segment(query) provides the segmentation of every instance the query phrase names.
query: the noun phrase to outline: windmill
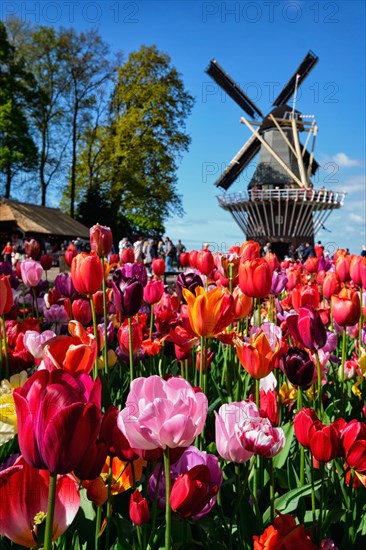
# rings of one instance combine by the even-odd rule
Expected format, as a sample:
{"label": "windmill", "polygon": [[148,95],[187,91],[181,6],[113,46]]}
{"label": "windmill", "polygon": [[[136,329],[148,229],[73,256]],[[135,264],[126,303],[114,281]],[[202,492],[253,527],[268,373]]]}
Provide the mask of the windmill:
{"label": "windmill", "polygon": [[[323,188],[315,190],[311,179],[317,172],[319,165],[314,157],[314,148],[318,129],[314,115],[303,115],[295,108],[298,89],[319,60],[313,52],[309,51],[291,78],[274,101],[272,110],[265,117],[255,104],[223,69],[216,60],[212,60],[206,72],[239,106],[249,116],[250,120],[243,115],[240,120],[249,130],[251,135],[214,184],[226,192],[259,153],[259,155],[253,175],[245,191],[217,196],[220,206],[230,212],[248,239],[255,240],[262,245],[268,242],[272,243],[271,249],[281,256],[286,254],[290,245],[296,248],[303,242],[314,243],[314,234],[322,228],[331,211],[342,207],[346,193],[338,193]],[[303,145],[300,140],[300,132],[306,136]],[[287,104],[293,96],[292,106]]]}

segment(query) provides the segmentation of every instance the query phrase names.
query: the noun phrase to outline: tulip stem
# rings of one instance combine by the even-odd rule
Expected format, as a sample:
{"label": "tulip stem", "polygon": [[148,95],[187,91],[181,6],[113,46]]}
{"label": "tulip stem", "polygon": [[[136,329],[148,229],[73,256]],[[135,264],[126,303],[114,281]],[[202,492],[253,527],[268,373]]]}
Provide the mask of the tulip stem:
{"label": "tulip stem", "polygon": [[[9,363],[8,354],[7,343],[6,328],[4,315],[1,315],[1,322],[3,338],[4,346],[5,369],[4,377],[8,380],[9,378]],[[0,354],[1,358],[0,367],[2,367],[2,343],[1,330],[0,333]]]}
{"label": "tulip stem", "polygon": [[33,301],[35,311],[37,320],[39,318],[38,303],[35,288],[36,287],[32,287]]}
{"label": "tulip stem", "polygon": [[149,334],[149,338],[152,339],[153,328],[154,320],[154,306],[152,303],[150,306],[150,323]]}
{"label": "tulip stem", "polygon": [[165,518],[166,522],[165,531],[165,550],[171,550],[171,513],[170,498],[171,488],[170,465],[170,460],[169,449],[167,446],[164,450],[164,470],[165,474],[166,496],[166,501]]}
{"label": "tulip stem", "polygon": [[321,417],[322,417],[323,413],[322,390],[322,373],[321,366],[319,358],[318,350],[315,350],[316,363],[317,369],[317,373],[318,405],[318,412]]}
{"label": "tulip stem", "polygon": [[44,544],[44,550],[51,550],[52,548],[53,523],[54,517],[55,501],[57,485],[57,475],[50,472],[49,483],[48,504],[46,522]]}
{"label": "tulip stem", "polygon": [[324,495],[325,467],[324,462],[320,463],[321,482],[321,486],[320,503],[319,508],[318,529],[318,539],[319,543],[321,542],[322,538],[322,529],[323,517]]}
{"label": "tulip stem", "polygon": [[134,371],[133,352],[133,348],[132,327],[131,318],[129,315],[128,320],[128,326],[129,346],[129,358],[130,378],[130,383],[133,381],[134,377]]}
{"label": "tulip stem", "polygon": [[343,417],[344,411],[345,392],[344,391],[344,371],[346,356],[346,329],[344,326],[343,330],[342,343],[342,347],[341,378],[341,395],[340,412],[340,416]]}
{"label": "tulip stem", "polygon": [[112,485],[112,472],[113,456],[110,456],[110,461],[108,475],[108,497],[107,501],[106,520],[106,541],[105,546],[106,550],[109,550],[110,526],[111,513],[112,507],[111,507]]}
{"label": "tulip stem", "polygon": [[270,512],[271,524],[272,524],[274,520],[275,510],[275,503],[274,505],[275,497],[274,476],[273,458],[270,458],[269,461],[270,487]]}
{"label": "tulip stem", "polygon": [[255,379],[255,393],[256,405],[259,412],[260,406],[260,379]]}
{"label": "tulip stem", "polygon": [[101,522],[102,508],[101,506],[97,506],[96,516],[95,533],[95,550],[99,550],[100,546],[100,532]]}
{"label": "tulip stem", "polygon": [[[108,339],[107,335],[108,327],[107,308],[107,304],[106,283],[105,276],[103,276],[102,282],[103,304],[103,310],[104,332],[104,345],[103,349],[104,363],[104,372],[106,376],[108,373]],[[105,260],[103,256],[101,258],[103,269],[103,273],[105,273]]]}
{"label": "tulip stem", "polygon": [[[300,457],[300,484],[302,488],[304,485],[305,463],[305,451],[303,446],[299,443]],[[297,390],[297,411],[299,412],[302,408],[302,388],[299,386]]]}
{"label": "tulip stem", "polygon": [[315,525],[316,520],[315,505],[315,498],[314,479],[314,470],[313,459],[313,455],[310,451],[310,459],[311,465],[310,463],[311,469],[311,500],[312,512],[313,524]]}
{"label": "tulip stem", "polygon": [[[90,303],[92,315],[93,325],[94,336],[97,342],[98,350],[99,353],[99,347],[98,330],[97,326],[96,313],[93,298],[91,294],[89,298],[90,299]],[[93,368],[93,378],[95,381],[98,375],[98,358],[96,357]]]}

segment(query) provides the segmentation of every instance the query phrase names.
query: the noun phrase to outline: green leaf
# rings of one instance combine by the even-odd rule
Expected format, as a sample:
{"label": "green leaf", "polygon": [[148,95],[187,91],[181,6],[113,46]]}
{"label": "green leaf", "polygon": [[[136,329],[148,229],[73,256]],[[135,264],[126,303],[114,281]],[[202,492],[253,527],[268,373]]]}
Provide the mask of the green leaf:
{"label": "green leaf", "polygon": [[[311,483],[302,487],[292,490],[279,497],[275,499],[275,509],[283,513],[289,513],[295,510],[298,507],[299,499],[310,494],[311,494],[312,488]],[[263,523],[266,524],[270,519],[270,506],[265,512],[263,516]],[[320,488],[322,481],[318,480],[314,485],[314,491]]]}
{"label": "green leaf", "polygon": [[294,426],[292,422],[289,422],[282,427],[286,438],[286,442],[284,447],[273,459],[273,466],[276,468],[282,468],[286,461],[289,454],[294,435]]}

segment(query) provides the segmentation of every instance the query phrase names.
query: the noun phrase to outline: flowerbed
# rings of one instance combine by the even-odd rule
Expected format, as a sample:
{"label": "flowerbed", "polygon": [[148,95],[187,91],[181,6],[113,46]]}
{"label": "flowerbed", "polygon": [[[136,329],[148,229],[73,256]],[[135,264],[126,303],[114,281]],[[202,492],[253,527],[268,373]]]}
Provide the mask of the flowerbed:
{"label": "flowerbed", "polygon": [[224,254],[204,250],[182,254],[180,260],[185,267],[174,285],[163,286],[164,260],[153,260],[153,276],[149,279],[143,263],[107,263],[113,239],[109,229],[98,225],[91,228],[91,253],[67,253],[72,272],[58,275],[53,287],[43,278],[48,261],[29,258],[12,270],[9,264],[0,264],[1,368],[0,524],[1,548],[37,547],[65,549],[243,548],[248,549],[357,549],[366,535],[366,432],[365,417],[366,335],[362,289],[366,289],[366,259],[338,249],[332,259],[320,255],[303,263],[288,260],[280,262],[273,253],[260,258],[260,247],[250,240]]}

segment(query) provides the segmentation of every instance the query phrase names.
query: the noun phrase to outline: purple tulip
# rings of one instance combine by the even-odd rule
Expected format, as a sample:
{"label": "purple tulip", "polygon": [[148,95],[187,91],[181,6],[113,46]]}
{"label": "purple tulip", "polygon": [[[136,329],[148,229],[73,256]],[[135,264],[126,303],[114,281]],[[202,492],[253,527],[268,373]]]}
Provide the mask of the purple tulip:
{"label": "purple tulip", "polygon": [[272,281],[270,293],[276,296],[278,296],[283,291],[286,286],[288,279],[285,273],[283,272],[274,271],[272,275]]}
{"label": "purple tulip", "polygon": [[61,273],[55,277],[55,287],[58,293],[65,297],[72,298],[70,299],[76,298],[77,292],[73,284],[72,279],[70,275],[66,273]]}
{"label": "purple tulip", "polygon": [[114,301],[115,306],[121,314],[129,317],[135,315],[139,310],[142,304],[143,298],[143,286],[136,277],[129,278],[124,276],[121,269],[117,269],[113,276],[112,284]]}
{"label": "purple tulip", "polygon": [[123,276],[126,278],[131,278],[135,277],[142,285],[144,288],[148,282],[147,275],[146,267],[141,263],[126,263],[120,268]]}
{"label": "purple tulip", "polygon": [[306,305],[299,308],[299,315],[289,315],[286,320],[289,332],[294,339],[305,347],[311,350],[315,350],[322,347],[326,344],[327,338],[326,330],[318,312],[311,305]]}
{"label": "purple tulip", "polygon": [[[207,466],[210,472],[210,480],[208,490],[214,487],[220,488],[223,478],[221,469],[219,466],[217,457],[200,450],[193,446],[189,446],[184,452],[180,458],[170,468],[172,486],[180,475],[188,472],[194,467],[200,465]],[[153,502],[155,496],[157,481],[159,479],[157,498],[158,505],[161,509],[165,509],[165,477],[162,464],[158,464],[155,468],[149,479],[148,488],[148,495]],[[217,494],[210,499],[210,501],[196,515],[192,516],[192,520],[197,520],[210,512],[216,502]]]}
{"label": "purple tulip", "polygon": [[289,348],[282,358],[284,371],[288,379],[293,385],[302,387],[307,386],[312,382],[314,374],[315,366],[309,355],[305,350],[295,347],[293,348]]}
{"label": "purple tulip", "polygon": [[203,282],[201,276],[197,273],[192,271],[188,272],[186,272],[179,274],[176,280],[176,286],[175,284],[176,292],[180,301],[186,303],[183,297],[182,290],[184,288],[188,289],[193,294],[195,294],[195,288],[199,286],[203,286]]}

